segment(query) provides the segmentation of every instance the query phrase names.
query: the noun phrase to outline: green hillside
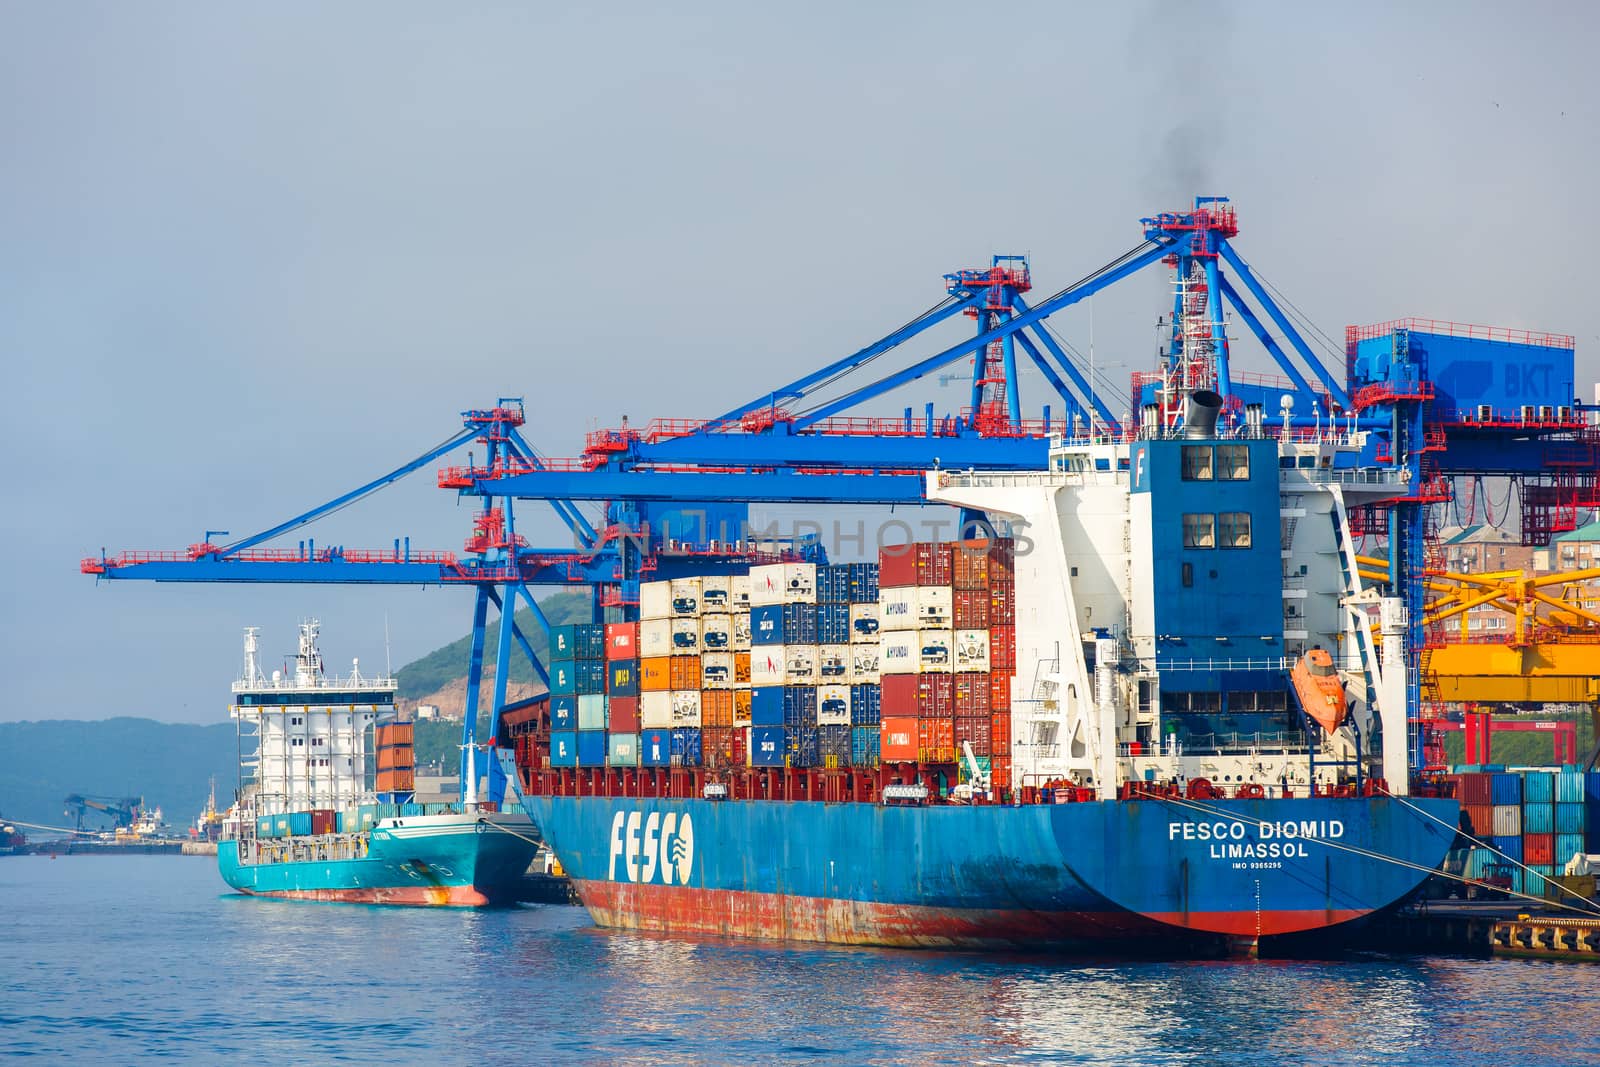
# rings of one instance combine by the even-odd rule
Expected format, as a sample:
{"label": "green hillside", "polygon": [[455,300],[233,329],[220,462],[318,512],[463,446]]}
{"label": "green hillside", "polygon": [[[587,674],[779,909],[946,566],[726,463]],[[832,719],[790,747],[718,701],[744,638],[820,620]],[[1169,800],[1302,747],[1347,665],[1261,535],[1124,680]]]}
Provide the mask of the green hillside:
{"label": "green hillside", "polygon": [[[436,650],[401,668],[397,673],[400,697],[408,699],[421,698],[466,675],[470,658],[471,640],[469,635]],[[552,625],[589,621],[592,602],[588,594],[580,592],[563,592],[539,600],[540,607]],[[542,629],[534,620],[530,611],[525,609],[515,614],[517,625],[543,661],[548,645]],[[513,668],[508,678],[512,682],[532,682],[534,678],[525,656],[513,645]],[[492,664],[499,637],[499,624],[496,619],[486,626],[485,662]]]}
{"label": "green hillside", "polygon": [[[1512,766],[1541,766],[1554,764],[1554,743],[1551,734],[1540,732],[1499,732],[1492,737],[1492,758],[1494,763]],[[1577,755],[1580,760],[1584,759],[1592,749],[1595,739],[1592,721],[1587,713],[1529,716],[1544,721],[1577,721]],[[1452,765],[1465,762],[1465,741],[1463,733],[1453,730],[1445,735],[1446,760]]]}
{"label": "green hillside", "polygon": [[[121,717],[100,721],[33,721],[0,723],[0,813],[9,818],[52,826],[71,826],[71,818],[63,814],[65,796],[74,793],[112,797],[143,796],[148,804],[161,806],[174,831],[181,831],[203,810],[212,775],[216,777],[218,806],[230,804],[236,787],[238,766],[234,725],[230,723],[207,725],[167,724],[139,718]],[[84,826],[102,827],[107,822],[89,817]],[[30,836],[50,836],[36,830]]]}

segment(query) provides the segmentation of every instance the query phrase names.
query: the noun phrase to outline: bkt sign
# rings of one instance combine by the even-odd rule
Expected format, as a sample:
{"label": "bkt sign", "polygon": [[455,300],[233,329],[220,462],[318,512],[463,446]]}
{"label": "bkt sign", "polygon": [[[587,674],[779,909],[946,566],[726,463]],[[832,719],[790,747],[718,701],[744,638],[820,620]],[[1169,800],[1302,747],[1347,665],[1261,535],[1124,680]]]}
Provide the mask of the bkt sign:
{"label": "bkt sign", "polygon": [[608,876],[611,880],[672,885],[687,884],[691,874],[694,849],[693,825],[689,813],[633,811],[616,811],[611,825]]}

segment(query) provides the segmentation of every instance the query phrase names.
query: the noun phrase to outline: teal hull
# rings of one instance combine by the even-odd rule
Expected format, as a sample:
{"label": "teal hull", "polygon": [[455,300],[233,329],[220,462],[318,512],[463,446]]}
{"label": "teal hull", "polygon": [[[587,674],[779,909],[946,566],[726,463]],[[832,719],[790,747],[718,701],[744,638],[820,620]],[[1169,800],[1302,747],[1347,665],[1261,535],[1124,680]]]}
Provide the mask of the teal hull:
{"label": "teal hull", "polygon": [[[328,849],[328,841],[310,837],[218,842],[219,873],[228,885],[246,894],[324,901],[431,906],[480,906],[514,903],[523,877],[538,848],[525,821],[510,834],[487,822],[455,817],[451,823],[430,826],[431,819],[402,819],[394,830],[382,825],[366,833],[366,855],[353,858],[314,859],[316,848]],[[284,854],[313,858],[277,859]]]}

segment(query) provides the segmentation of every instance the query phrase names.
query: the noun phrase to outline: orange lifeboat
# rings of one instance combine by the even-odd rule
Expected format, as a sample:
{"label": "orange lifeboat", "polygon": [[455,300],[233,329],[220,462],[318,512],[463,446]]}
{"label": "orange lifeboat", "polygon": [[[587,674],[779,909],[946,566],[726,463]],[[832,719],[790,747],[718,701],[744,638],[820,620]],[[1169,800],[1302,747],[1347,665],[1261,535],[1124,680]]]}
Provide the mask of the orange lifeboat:
{"label": "orange lifeboat", "polygon": [[1291,678],[1299,700],[1306,713],[1330,733],[1336,731],[1346,717],[1347,710],[1344,687],[1339,678],[1330,655],[1326,650],[1315,648],[1306,653],[1292,669]]}

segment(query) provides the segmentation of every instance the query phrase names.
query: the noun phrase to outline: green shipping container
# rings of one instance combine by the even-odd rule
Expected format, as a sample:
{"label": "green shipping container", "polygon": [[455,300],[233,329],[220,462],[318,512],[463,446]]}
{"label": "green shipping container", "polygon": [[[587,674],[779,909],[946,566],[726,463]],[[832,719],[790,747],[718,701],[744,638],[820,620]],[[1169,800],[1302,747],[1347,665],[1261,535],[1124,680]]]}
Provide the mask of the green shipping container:
{"label": "green shipping container", "polygon": [[615,767],[635,767],[639,765],[640,740],[639,734],[610,734],[608,738],[607,765]]}

